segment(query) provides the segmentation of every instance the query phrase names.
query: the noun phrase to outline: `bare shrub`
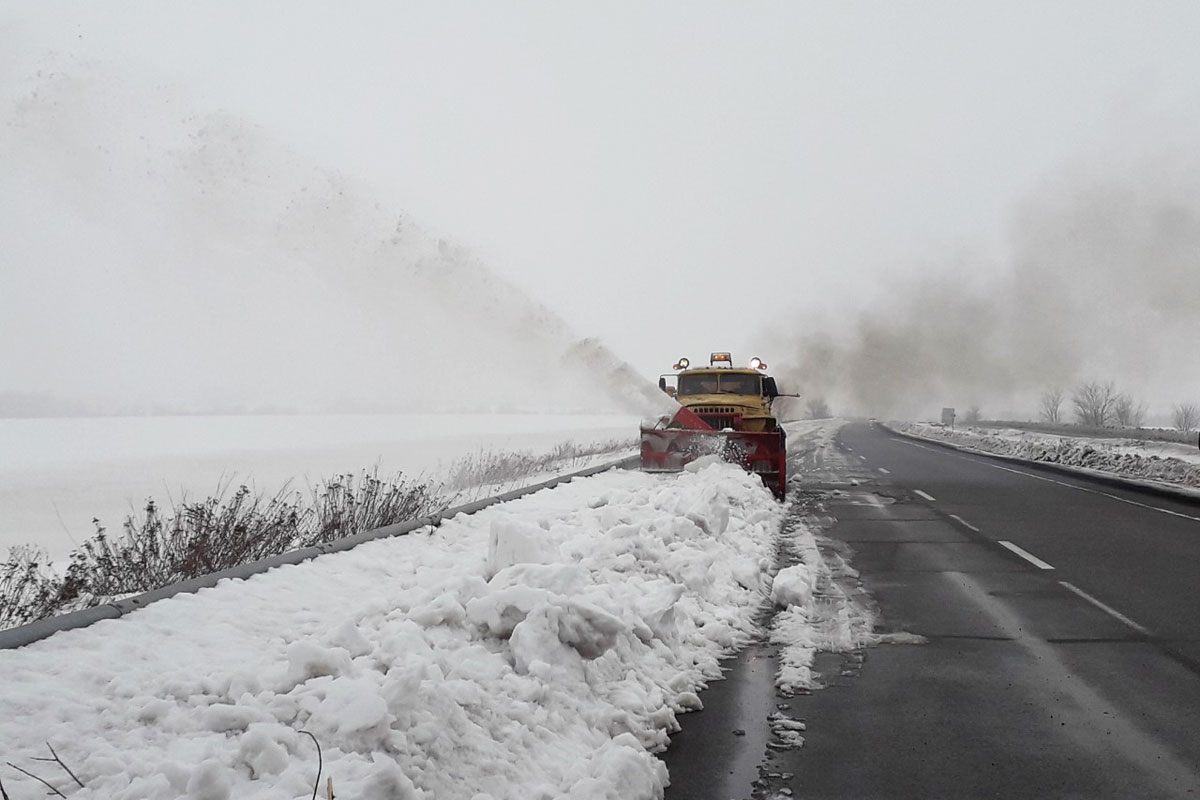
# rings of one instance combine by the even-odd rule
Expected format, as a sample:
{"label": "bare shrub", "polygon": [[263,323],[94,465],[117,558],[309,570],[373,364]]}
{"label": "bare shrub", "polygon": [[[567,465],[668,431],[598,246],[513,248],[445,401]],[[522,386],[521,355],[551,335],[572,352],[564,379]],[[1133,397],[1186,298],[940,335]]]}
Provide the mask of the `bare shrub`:
{"label": "bare shrub", "polygon": [[1071,396],[1078,424],[1096,427],[1107,427],[1113,420],[1116,395],[1114,384],[1110,381],[1106,383],[1092,382],[1082,384],[1076,387]]}
{"label": "bare shrub", "polygon": [[636,448],[636,441],[620,439],[581,444],[571,441],[564,441],[545,454],[535,454],[530,451],[499,452],[493,451],[480,451],[461,458],[453,464],[446,474],[445,489],[462,493],[466,490],[483,487],[500,488],[512,487],[527,477],[561,468],[569,468],[590,456]]}
{"label": "bare shrub", "polygon": [[1051,387],[1043,392],[1039,400],[1039,410],[1041,418],[1046,422],[1055,423],[1061,422],[1061,406],[1065,396],[1064,390],[1060,387]]}
{"label": "bare shrub", "polygon": [[1196,431],[1200,423],[1200,407],[1195,404],[1177,404],[1173,409],[1173,418],[1174,426],[1180,431],[1186,435]]}
{"label": "bare shrub", "polygon": [[1124,428],[1138,428],[1142,427],[1147,411],[1147,403],[1135,400],[1127,393],[1119,393],[1113,401],[1113,417],[1117,425]]}
{"label": "bare shrub", "polygon": [[345,536],[427,516],[448,506],[450,501],[443,497],[440,486],[425,480],[408,481],[399,473],[389,479],[381,479],[376,469],[368,473],[338,475],[314,489],[312,507],[315,517],[314,524],[301,535],[298,544],[302,547],[329,542]]}
{"label": "bare shrub", "polygon": [[90,606],[108,598],[144,592],[182,580],[248,563],[293,549],[313,518],[313,511],[302,504],[299,494],[285,489],[270,498],[255,494],[244,484],[229,494],[225,486],[214,496],[198,502],[183,501],[166,514],[152,498],[139,512],[126,517],[120,533],[112,537],[97,521],[95,534],[73,553],[53,601],[58,611]]}
{"label": "bare shrub", "polygon": [[822,397],[809,397],[806,402],[806,411],[808,419],[825,419],[832,416],[832,412],[826,400]]}
{"label": "bare shrub", "polygon": [[57,592],[58,579],[50,568],[50,560],[45,552],[35,547],[24,545],[10,549],[8,560],[0,565],[0,629],[29,623],[48,615],[45,610],[51,607]]}
{"label": "bare shrub", "polygon": [[975,424],[979,423],[982,417],[980,407],[977,405],[973,405],[964,413],[964,422],[968,424]]}
{"label": "bare shrub", "polygon": [[435,514],[455,503],[467,501],[486,487],[511,486],[545,472],[574,468],[585,457],[635,448],[632,439],[587,443],[563,442],[545,454],[482,452],[455,462],[449,469],[451,477],[445,485],[426,478],[407,479],[401,473],[382,479],[375,470],[335,476],[310,490],[310,499],[287,487],[273,496],[263,496],[243,484],[231,492],[227,483],[213,496],[197,502],[182,501],[166,512],[151,498],[139,512],[127,516],[118,535],[113,536],[95,519],[96,533],[70,555],[66,569],[59,575],[44,552],[32,547],[11,548],[7,562],[0,563],[0,629],[95,605],[118,597],[150,591],[176,582],[252,562],[298,548],[332,541],[349,535]]}

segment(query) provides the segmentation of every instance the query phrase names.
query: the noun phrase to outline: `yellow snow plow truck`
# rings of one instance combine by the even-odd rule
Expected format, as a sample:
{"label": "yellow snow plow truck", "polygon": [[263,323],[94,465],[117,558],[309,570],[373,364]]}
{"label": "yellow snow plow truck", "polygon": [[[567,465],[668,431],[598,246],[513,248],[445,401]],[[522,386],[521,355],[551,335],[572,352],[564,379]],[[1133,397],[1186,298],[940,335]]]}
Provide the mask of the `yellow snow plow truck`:
{"label": "yellow snow plow truck", "polygon": [[785,432],[772,412],[772,401],[780,396],[774,378],[765,375],[766,364],[757,358],[751,360],[748,368],[734,368],[730,352],[711,353],[708,367],[694,367],[683,357],[672,367],[676,372],[659,377],[659,387],[681,405],[673,415],[660,417],[653,426],[641,426],[641,461],[643,470],[653,472],[677,472],[690,462],[707,455],[716,455],[761,476],[764,483],[781,500],[786,494],[786,443]]}

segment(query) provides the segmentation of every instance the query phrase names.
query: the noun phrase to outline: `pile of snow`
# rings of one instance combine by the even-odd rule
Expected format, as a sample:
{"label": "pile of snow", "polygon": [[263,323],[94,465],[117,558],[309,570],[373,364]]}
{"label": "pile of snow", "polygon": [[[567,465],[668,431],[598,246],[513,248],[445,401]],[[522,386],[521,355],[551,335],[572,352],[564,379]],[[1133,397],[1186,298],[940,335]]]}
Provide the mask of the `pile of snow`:
{"label": "pile of snow", "polygon": [[947,442],[984,452],[1108,473],[1124,478],[1153,481],[1183,487],[1200,488],[1200,451],[1186,445],[1133,439],[1106,439],[1083,437],[1070,437],[1011,429],[995,429],[968,427],[953,429],[929,423],[907,423],[897,425],[898,431]]}
{"label": "pile of snow", "polygon": [[[718,659],[754,634],[754,617],[767,596],[774,542],[784,512],[756,477],[717,462],[672,477],[617,470],[449,521],[437,529],[362,545],[356,549],[154,604],[125,618],[62,634],[19,650],[0,652],[0,735],[7,759],[47,778],[72,797],[123,800],[310,797],[317,774],[316,738],[337,796],[367,800],[407,798],[659,798],[669,776],[653,753],[666,745],[678,713],[701,707],[697,692],[721,674]],[[39,796],[45,788],[14,771],[3,771],[4,784],[12,797]],[[87,787],[80,790],[37,757],[46,756],[48,741]]]}

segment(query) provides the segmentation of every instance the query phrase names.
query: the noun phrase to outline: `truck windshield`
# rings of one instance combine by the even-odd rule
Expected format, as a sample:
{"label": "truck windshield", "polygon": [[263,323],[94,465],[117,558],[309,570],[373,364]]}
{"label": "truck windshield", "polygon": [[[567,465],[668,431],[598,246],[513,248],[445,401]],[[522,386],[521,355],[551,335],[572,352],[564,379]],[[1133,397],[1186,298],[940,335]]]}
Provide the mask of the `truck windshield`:
{"label": "truck windshield", "polygon": [[762,396],[761,376],[741,374],[711,374],[679,375],[678,386],[677,394],[681,396],[705,394],[733,394]]}

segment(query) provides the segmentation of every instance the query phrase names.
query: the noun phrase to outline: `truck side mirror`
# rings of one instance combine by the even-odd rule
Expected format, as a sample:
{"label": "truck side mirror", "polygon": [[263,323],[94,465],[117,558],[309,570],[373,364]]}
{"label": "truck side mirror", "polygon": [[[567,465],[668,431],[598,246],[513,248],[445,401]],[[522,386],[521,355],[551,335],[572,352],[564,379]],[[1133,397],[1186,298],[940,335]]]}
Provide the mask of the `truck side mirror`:
{"label": "truck side mirror", "polygon": [[772,377],[763,377],[763,395],[768,398],[773,399],[779,396],[779,394],[775,379]]}
{"label": "truck side mirror", "polygon": [[665,393],[668,391],[665,377],[660,377],[658,383],[659,389]]}

